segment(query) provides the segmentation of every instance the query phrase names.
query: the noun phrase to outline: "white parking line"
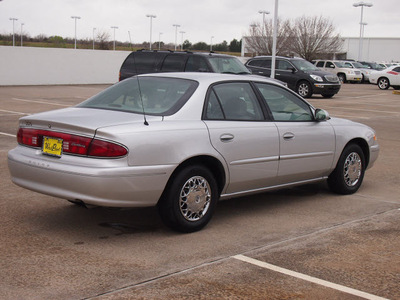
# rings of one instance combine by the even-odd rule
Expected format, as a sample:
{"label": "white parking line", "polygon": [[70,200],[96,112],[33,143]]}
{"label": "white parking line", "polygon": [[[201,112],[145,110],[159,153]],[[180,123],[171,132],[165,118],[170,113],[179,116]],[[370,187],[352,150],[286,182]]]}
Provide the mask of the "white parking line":
{"label": "white parking line", "polygon": [[310,282],[330,288],[349,294],[364,298],[364,299],[377,300],[389,300],[384,298],[364,292],[354,289],[337,284],[313,277],[300,273],[286,269],[270,264],[261,261],[242,255],[234,255],[233,258],[267,269],[287,275]]}
{"label": "white parking line", "polygon": [[29,102],[34,103],[47,104],[59,106],[68,107],[72,105],[67,105],[63,104],[50,102],[44,101],[33,100],[17,98],[12,98],[13,100],[18,101]]}
{"label": "white parking line", "polygon": [[15,137],[13,138],[17,137],[15,135],[2,132],[0,132],[0,135],[8,136],[11,137]]}
{"label": "white parking line", "polygon": [[5,110],[0,109],[1,112],[5,112],[13,114],[24,115],[30,115],[29,113],[25,113],[13,111]]}

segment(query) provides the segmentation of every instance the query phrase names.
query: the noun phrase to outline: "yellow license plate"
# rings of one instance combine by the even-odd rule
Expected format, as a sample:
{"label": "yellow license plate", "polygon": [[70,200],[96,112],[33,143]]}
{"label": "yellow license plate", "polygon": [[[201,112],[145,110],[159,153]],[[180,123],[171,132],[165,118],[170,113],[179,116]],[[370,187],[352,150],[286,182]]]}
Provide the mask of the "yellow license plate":
{"label": "yellow license plate", "polygon": [[63,141],[62,139],[47,137],[43,137],[43,141],[42,152],[45,154],[53,156],[61,157],[62,153],[63,145]]}

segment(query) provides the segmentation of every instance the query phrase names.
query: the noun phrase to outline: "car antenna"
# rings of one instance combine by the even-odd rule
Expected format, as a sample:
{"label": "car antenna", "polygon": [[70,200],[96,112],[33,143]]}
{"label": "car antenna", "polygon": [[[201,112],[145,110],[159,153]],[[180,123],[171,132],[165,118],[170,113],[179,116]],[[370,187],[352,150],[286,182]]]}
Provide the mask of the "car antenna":
{"label": "car antenna", "polygon": [[147,122],[146,115],[144,105],[143,99],[142,96],[141,88],[137,68],[135,60],[135,54],[131,54],[133,55],[133,59],[136,73],[137,83],[138,83],[139,95],[142,107],[143,114],[144,120],[144,125],[148,126],[150,124]]}
{"label": "car antenna", "polygon": [[140,76],[136,75],[138,85],[140,101],[141,101],[143,114],[144,118],[144,125],[148,126],[149,124],[146,119],[145,108],[144,109],[144,104],[142,96],[140,83],[139,81],[139,77]]}

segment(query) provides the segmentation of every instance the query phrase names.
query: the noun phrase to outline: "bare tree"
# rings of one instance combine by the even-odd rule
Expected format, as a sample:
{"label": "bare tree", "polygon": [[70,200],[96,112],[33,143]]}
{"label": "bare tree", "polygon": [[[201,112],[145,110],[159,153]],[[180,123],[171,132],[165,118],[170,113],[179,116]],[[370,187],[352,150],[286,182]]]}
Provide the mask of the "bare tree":
{"label": "bare tree", "polygon": [[97,34],[97,38],[96,42],[101,50],[109,50],[110,48],[110,44],[109,39],[110,41],[110,35],[108,32],[104,31],[99,31]]}
{"label": "bare tree", "polygon": [[[247,46],[252,52],[258,55],[272,55],[273,39],[273,24],[272,20],[267,20],[264,24],[256,23],[252,24],[247,39],[246,37]],[[288,47],[288,39],[290,36],[290,22],[287,20],[283,21],[280,19],[278,19],[277,34],[277,40],[276,51],[277,55],[288,55],[289,48]]]}
{"label": "bare tree", "polygon": [[321,16],[309,17],[302,16],[294,21],[291,28],[290,48],[292,52],[309,61],[317,58],[322,55],[336,53],[340,51],[342,44],[342,40],[339,34],[335,34],[335,28],[330,20]]}

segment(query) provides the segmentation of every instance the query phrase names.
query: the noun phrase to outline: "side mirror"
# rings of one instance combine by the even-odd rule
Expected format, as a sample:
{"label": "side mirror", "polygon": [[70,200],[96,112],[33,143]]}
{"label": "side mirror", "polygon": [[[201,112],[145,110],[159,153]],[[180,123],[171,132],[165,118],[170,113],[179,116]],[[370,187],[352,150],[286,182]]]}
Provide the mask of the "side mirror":
{"label": "side mirror", "polygon": [[296,69],[292,67],[292,68],[289,69],[291,70],[293,74],[296,72]]}
{"label": "side mirror", "polygon": [[334,69],[336,67],[333,65],[331,65],[328,67]]}
{"label": "side mirror", "polygon": [[315,120],[319,122],[329,120],[330,118],[329,113],[326,111],[322,109],[316,109],[314,113],[314,116]]}

